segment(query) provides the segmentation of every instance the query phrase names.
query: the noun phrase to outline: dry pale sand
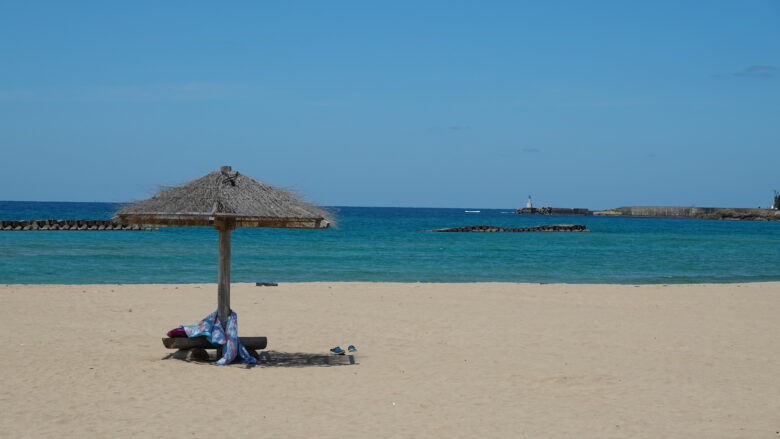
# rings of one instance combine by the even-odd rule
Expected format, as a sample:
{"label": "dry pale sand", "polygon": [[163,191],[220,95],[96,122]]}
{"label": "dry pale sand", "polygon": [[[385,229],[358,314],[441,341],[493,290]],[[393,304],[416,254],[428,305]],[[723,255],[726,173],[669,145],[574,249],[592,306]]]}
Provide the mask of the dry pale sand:
{"label": "dry pale sand", "polygon": [[[241,335],[268,335],[271,365],[248,369],[238,365],[220,367],[166,357],[159,337],[176,324],[192,324],[215,308],[215,285],[144,285],[0,286],[0,328],[6,337],[0,361],[0,438],[139,437],[297,437],[678,438],[780,438],[780,283],[652,286],[602,285],[323,283],[304,283],[265,287],[236,283],[232,295]],[[355,365],[323,365],[329,346],[356,344]]]}

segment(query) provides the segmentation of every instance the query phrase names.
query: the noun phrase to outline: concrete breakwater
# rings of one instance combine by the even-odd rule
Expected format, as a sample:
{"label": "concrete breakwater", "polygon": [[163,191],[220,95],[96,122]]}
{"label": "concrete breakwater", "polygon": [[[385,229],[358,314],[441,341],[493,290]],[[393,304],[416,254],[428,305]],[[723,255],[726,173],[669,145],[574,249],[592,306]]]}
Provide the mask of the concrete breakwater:
{"label": "concrete breakwater", "polygon": [[544,225],[532,227],[516,228],[505,228],[497,226],[487,225],[461,226],[463,227],[436,229],[430,231],[436,232],[585,232],[590,231],[583,225],[561,224],[555,225]]}
{"label": "concrete breakwater", "polygon": [[706,207],[684,206],[626,206],[594,213],[598,215],[629,216],[638,217],[668,217],[737,220],[780,221],[780,210],[760,208],[726,208]]}
{"label": "concrete breakwater", "polygon": [[136,231],[142,231],[157,230],[151,228],[138,225],[133,225],[123,224],[110,220],[95,220],[73,219],[64,220],[49,219],[45,220],[4,220],[0,221],[0,231],[45,231],[49,230],[72,231],[104,231],[113,230]]}

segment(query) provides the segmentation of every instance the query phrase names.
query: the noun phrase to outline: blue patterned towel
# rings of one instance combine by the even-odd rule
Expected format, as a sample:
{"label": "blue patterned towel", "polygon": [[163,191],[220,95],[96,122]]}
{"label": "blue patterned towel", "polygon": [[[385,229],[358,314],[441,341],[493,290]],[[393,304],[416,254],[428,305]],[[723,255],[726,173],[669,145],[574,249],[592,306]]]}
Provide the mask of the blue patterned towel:
{"label": "blue patterned towel", "polygon": [[257,364],[256,359],[250,355],[248,351],[243,345],[237,335],[237,314],[231,310],[226,327],[226,331],[224,331],[215,311],[207,316],[197,324],[188,326],[183,325],[179,327],[184,329],[188,337],[206,336],[213,345],[223,345],[223,357],[217,361],[216,365],[224,365],[229,364],[234,360],[237,355],[241,357],[242,361],[247,364]]}

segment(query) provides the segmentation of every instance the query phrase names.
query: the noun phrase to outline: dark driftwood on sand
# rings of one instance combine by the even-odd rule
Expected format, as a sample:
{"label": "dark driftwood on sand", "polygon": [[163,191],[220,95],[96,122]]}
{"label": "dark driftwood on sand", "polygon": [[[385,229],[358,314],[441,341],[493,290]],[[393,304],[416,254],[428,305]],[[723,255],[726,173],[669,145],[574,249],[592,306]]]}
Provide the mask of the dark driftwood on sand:
{"label": "dark driftwood on sand", "polygon": [[[191,349],[195,348],[210,349],[216,349],[217,347],[213,345],[204,337],[182,338],[167,338],[162,338],[163,345],[169,349]],[[265,349],[267,345],[267,337],[239,337],[243,345],[248,349]]]}
{"label": "dark driftwood on sand", "polygon": [[556,225],[544,225],[532,227],[518,228],[505,228],[497,226],[487,225],[464,226],[462,227],[437,229],[431,231],[434,232],[586,232],[589,230],[583,225],[560,224]]}

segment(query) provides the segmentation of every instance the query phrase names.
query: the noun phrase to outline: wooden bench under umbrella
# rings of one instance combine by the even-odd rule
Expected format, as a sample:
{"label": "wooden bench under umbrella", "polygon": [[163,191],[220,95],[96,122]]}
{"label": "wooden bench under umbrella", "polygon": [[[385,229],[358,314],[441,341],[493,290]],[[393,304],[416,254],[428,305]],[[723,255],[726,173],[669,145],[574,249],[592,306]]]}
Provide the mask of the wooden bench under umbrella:
{"label": "wooden bench under umbrella", "polygon": [[[257,227],[327,229],[332,221],[328,212],[300,200],[292,193],[266,184],[232,170],[230,166],[222,166],[220,169],[183,185],[163,190],[151,198],[125,206],[116,215],[115,220],[125,224],[135,224],[149,226],[170,226],[179,227],[202,226],[215,227],[219,232],[218,304],[217,315],[222,325],[226,325],[230,310],[230,265],[231,245],[230,232],[237,227]],[[265,337],[246,337],[259,342],[252,345],[256,348],[265,348]],[[176,348],[183,343],[164,339],[165,347]],[[208,347],[197,342],[198,347]],[[218,359],[222,353],[218,348]]]}

